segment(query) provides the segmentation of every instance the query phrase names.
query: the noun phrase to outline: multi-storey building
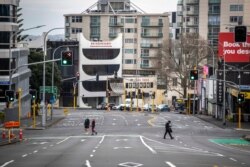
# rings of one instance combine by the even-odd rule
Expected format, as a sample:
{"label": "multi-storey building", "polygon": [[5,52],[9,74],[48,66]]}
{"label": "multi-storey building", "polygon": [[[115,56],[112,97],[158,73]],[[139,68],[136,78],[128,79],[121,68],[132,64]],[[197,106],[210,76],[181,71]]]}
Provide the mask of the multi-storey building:
{"label": "multi-storey building", "polygon": [[[130,0],[100,0],[82,13],[78,14],[65,14],[65,37],[72,40],[77,39],[77,33],[82,33],[84,37],[89,41],[111,41],[117,38],[121,34],[122,36],[121,41],[122,47],[121,51],[122,61],[122,66],[121,76],[117,77],[127,77],[150,76],[156,76],[159,61],[156,55],[157,51],[162,47],[162,43],[169,38],[169,28],[168,13],[161,13],[163,14],[156,13],[152,14],[146,13],[137,8]],[[95,60],[91,62],[95,65]]]}
{"label": "multi-storey building", "polygon": [[[234,43],[233,35],[235,26],[241,25],[250,26],[250,0],[179,0],[177,6],[177,19],[182,33],[186,33],[193,32],[198,33],[204,39],[208,41],[208,47],[210,52],[207,64],[210,66],[216,67],[218,58],[222,59],[225,62],[218,70],[226,69],[225,76],[225,80],[229,81],[238,87],[236,90],[230,92],[230,84],[226,83],[225,90],[229,91],[221,93],[226,95],[224,100],[222,99],[223,103],[216,102],[216,96],[219,96],[215,90],[216,90],[212,83],[209,83],[210,87],[205,87],[206,83],[203,81],[201,81],[202,88],[205,88],[207,91],[210,90],[210,95],[212,95],[208,97],[208,104],[206,104],[209,113],[219,118],[226,118],[223,116],[225,108],[229,108],[231,114],[237,115],[235,113],[237,110],[237,97],[235,92],[245,91],[246,94],[248,90],[240,90],[239,88],[243,87],[250,90],[250,82],[249,78],[243,70],[249,70],[249,60],[245,61],[240,59],[243,53],[234,53],[235,61],[230,61],[223,52],[218,53],[218,48],[223,50],[230,47],[224,45],[219,37],[224,33],[228,33],[228,35],[222,35],[227,37],[222,40],[226,41],[230,39],[230,42]],[[242,105],[244,109],[243,114],[248,115],[250,111],[246,106],[250,104],[248,100]],[[236,70],[234,72],[229,70]],[[243,72],[239,72],[240,69]],[[248,51],[244,52],[247,53]]]}
{"label": "multi-storey building", "polygon": [[[209,41],[209,45],[214,48],[215,55],[217,53],[218,43],[218,36],[220,32],[234,32],[234,27],[237,25],[250,25],[250,1],[246,0],[179,0],[177,5],[177,21],[183,33],[194,32],[199,33],[202,38]],[[208,63],[212,64],[212,54],[210,60]]]}
{"label": "multi-storey building", "polygon": [[[30,106],[29,83],[29,78],[31,75],[30,69],[26,66],[21,66],[28,63],[28,57],[29,51],[24,48],[18,48],[17,43],[17,37],[20,33],[19,26],[18,12],[20,11],[18,8],[19,4],[19,0],[0,0],[0,108],[2,109],[6,107],[6,103],[5,92],[7,90],[13,90],[16,92],[21,89],[21,92],[22,116],[26,115],[30,110]],[[12,107],[17,107],[17,102],[16,100],[12,103]]]}

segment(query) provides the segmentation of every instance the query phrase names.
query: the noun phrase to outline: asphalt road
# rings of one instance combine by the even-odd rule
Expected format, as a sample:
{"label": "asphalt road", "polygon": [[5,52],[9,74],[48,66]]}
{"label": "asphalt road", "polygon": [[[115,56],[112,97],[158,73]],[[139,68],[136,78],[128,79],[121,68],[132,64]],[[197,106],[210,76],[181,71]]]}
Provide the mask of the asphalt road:
{"label": "asphalt road", "polygon": [[[241,142],[242,133],[231,129],[222,129],[192,116],[166,112],[158,114],[114,111],[109,112],[92,110],[94,111],[71,111],[67,117],[51,127],[44,130],[29,130],[24,131],[25,140],[15,144],[0,147],[0,167],[60,167],[143,167],[249,167],[250,163],[249,159],[250,155],[250,143]],[[96,120],[96,129],[98,134],[93,136],[88,132],[84,132],[84,120],[87,118]],[[173,125],[173,132],[174,140],[171,140],[168,135],[166,140],[163,139],[164,129],[164,125],[167,120],[171,120]]]}

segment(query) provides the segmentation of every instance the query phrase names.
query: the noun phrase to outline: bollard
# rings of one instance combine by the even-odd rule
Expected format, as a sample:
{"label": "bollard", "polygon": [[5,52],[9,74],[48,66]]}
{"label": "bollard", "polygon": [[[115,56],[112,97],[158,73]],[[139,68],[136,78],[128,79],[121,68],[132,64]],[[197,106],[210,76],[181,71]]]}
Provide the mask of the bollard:
{"label": "bollard", "polygon": [[3,129],[2,134],[2,139],[6,139],[6,134],[5,129]]}
{"label": "bollard", "polygon": [[23,134],[22,129],[20,129],[19,134],[19,140],[21,141],[23,138]]}

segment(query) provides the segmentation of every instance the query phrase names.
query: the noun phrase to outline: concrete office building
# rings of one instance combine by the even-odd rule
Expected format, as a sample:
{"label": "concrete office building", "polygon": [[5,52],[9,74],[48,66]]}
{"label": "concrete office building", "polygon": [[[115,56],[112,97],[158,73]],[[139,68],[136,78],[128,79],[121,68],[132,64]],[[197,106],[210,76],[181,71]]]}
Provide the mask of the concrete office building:
{"label": "concrete office building", "polygon": [[[143,11],[129,0],[99,0],[89,8],[83,12],[78,14],[65,14],[65,35],[66,39],[77,40],[77,34],[81,32],[88,41],[110,41],[115,40],[119,35],[117,34],[122,34],[121,44],[122,50],[121,49],[122,61],[122,70],[118,77],[158,76],[156,71],[159,61],[155,55],[164,41],[169,39],[169,22],[167,13],[146,13]],[[92,64],[96,64],[94,60]]]}
{"label": "concrete office building", "polygon": [[[21,96],[22,108],[22,116],[26,115],[30,110],[30,106],[29,83],[29,78],[31,75],[30,69],[26,66],[19,68],[21,66],[28,63],[28,57],[29,51],[25,48],[18,48],[17,43],[17,38],[19,30],[20,18],[18,18],[18,12],[21,12],[18,8],[19,4],[19,0],[0,0],[0,109],[4,109],[6,106],[5,90],[14,90],[16,93],[20,88],[22,92]],[[16,100],[12,103],[12,107],[16,108],[18,104]]]}

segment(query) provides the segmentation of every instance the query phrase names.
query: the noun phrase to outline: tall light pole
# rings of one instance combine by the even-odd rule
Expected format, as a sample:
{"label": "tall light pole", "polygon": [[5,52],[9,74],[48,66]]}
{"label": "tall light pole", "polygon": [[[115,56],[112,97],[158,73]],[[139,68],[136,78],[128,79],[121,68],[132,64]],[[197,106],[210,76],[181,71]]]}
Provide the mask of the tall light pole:
{"label": "tall light pole", "polygon": [[[52,56],[52,60],[54,60],[55,52],[56,54],[57,50],[63,47],[67,47],[67,50],[70,49],[68,47],[75,46],[79,46],[77,45],[64,45],[57,47],[53,52]],[[52,83],[51,88],[52,86],[52,95],[54,92],[54,88],[53,90],[54,84],[54,61],[52,64],[52,78],[51,79]],[[51,106],[51,118],[52,120],[53,107],[53,103]]]}
{"label": "tall light pole", "polygon": [[30,27],[32,28],[21,29],[17,31],[10,36],[9,51],[9,90],[11,90],[12,80],[12,75],[11,62],[12,56],[11,49],[13,42],[12,43],[12,38],[19,33],[30,30],[40,28],[46,26],[44,25],[38,25],[40,26]]}
{"label": "tall light pole", "polygon": [[45,69],[46,67],[45,62],[47,54],[47,45],[46,47],[47,36],[51,31],[60,29],[64,29],[64,27],[58,27],[60,28],[55,28],[51,29],[45,33],[44,38],[44,45],[43,43],[44,51],[44,56],[43,71],[43,103],[44,103],[42,111],[42,125],[44,128],[46,124],[46,120],[45,105],[45,78],[46,80],[45,75]]}

